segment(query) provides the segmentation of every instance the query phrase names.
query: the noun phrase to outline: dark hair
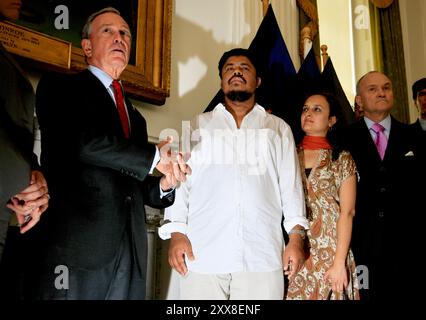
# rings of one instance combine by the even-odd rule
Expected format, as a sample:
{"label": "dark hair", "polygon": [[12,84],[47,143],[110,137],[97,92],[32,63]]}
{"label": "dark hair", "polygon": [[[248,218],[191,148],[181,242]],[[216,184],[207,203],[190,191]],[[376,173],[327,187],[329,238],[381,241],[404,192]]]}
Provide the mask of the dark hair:
{"label": "dark hair", "polygon": [[344,116],[343,117],[342,107],[339,102],[335,95],[327,91],[317,90],[319,91],[312,91],[305,95],[302,106],[303,109],[304,104],[310,96],[318,95],[324,97],[327,102],[329,106],[329,118],[336,116],[336,122],[333,126],[327,133],[326,137],[331,146],[333,147],[332,158],[333,161],[338,159],[340,153],[343,151],[341,138],[342,136],[342,129],[345,125]]}
{"label": "dark hair", "polygon": [[257,65],[255,56],[247,49],[241,48],[234,48],[224,53],[220,59],[218,65],[219,75],[221,79],[222,77],[222,70],[226,62],[230,57],[237,56],[243,56],[248,58],[255,68],[257,77],[259,77],[259,72],[257,69]]}
{"label": "dark hair", "polygon": [[422,90],[426,88],[426,78],[422,78],[415,82],[412,87],[413,95],[413,100],[416,100],[417,98],[418,93]]}

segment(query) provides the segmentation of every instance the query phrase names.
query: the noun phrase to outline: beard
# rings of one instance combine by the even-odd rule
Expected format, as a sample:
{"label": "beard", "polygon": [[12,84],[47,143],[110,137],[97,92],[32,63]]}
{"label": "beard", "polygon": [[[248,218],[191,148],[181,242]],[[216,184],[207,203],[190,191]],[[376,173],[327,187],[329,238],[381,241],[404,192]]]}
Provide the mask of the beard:
{"label": "beard", "polygon": [[245,91],[231,91],[227,93],[226,92],[226,97],[230,100],[236,102],[244,102],[250,99],[253,95],[253,93]]}

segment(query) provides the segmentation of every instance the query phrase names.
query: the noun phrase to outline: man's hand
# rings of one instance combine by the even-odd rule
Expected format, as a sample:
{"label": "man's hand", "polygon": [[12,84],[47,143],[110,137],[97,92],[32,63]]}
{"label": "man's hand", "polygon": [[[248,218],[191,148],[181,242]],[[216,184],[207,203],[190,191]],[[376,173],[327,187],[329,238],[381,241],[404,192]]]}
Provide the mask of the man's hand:
{"label": "man's hand", "polygon": [[193,261],[195,259],[192,250],[192,246],[187,236],[181,233],[175,232],[177,233],[172,233],[169,247],[168,258],[170,266],[183,276],[188,272],[188,270],[185,261],[185,253],[189,260]]}
{"label": "man's hand", "polygon": [[15,212],[18,221],[21,226],[20,232],[24,233],[33,227],[40,219],[41,214],[48,208],[49,197],[47,183],[43,175],[40,171],[34,170],[36,171],[32,171],[30,185],[18,194],[11,198],[7,205],[8,208]]}
{"label": "man's hand", "polygon": [[300,235],[296,234],[291,234],[293,235],[289,235],[290,240],[285,249],[283,255],[283,267],[285,274],[290,278],[294,277],[300,270],[302,268],[305,261],[304,258],[305,254],[304,249],[304,241]]}
{"label": "man's hand", "polygon": [[[186,181],[186,176],[191,174],[192,172],[191,168],[185,163],[189,159],[189,155],[184,156],[182,152],[177,153],[172,151],[170,145],[172,138],[168,137],[166,141],[160,142],[157,146],[160,152],[161,157],[159,162],[155,168],[165,175],[166,179],[162,183],[162,188],[163,190],[167,190],[176,187],[178,183]],[[168,188],[164,189],[163,186]]]}

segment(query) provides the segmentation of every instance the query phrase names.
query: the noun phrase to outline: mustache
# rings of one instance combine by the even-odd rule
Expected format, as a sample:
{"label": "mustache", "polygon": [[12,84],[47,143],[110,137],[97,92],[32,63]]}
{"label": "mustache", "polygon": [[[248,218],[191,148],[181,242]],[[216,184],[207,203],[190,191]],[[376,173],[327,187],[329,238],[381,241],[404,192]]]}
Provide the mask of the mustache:
{"label": "mustache", "polygon": [[246,82],[245,78],[241,75],[240,74],[237,74],[233,75],[228,81],[228,83],[229,85],[234,78],[240,78],[245,84]]}

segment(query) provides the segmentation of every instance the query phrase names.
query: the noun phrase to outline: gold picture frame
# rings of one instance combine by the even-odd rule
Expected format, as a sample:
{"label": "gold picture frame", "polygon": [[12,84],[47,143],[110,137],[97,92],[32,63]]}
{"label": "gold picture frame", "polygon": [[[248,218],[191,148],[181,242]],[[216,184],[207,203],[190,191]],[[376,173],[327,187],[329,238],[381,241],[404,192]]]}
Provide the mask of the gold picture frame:
{"label": "gold picture frame", "polygon": [[[136,45],[134,63],[128,65],[121,77],[128,94],[137,99],[157,105],[163,105],[170,94],[171,46],[172,0],[138,0],[135,42]],[[25,58],[23,62],[45,70],[53,70],[63,72],[75,72],[83,70],[87,67],[82,49],[62,39],[56,38],[20,25],[7,22],[0,22],[0,40],[9,51]]]}

